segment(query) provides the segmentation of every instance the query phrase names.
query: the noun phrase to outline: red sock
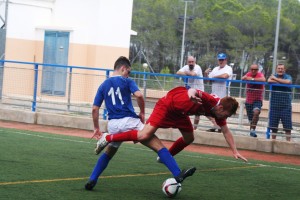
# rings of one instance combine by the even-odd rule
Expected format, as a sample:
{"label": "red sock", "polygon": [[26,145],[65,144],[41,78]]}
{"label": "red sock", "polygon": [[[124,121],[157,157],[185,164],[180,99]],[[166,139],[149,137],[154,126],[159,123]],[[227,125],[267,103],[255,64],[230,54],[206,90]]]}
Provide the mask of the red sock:
{"label": "red sock", "polygon": [[184,149],[184,148],[189,145],[187,144],[186,143],[183,139],[182,137],[176,140],[170,148],[169,151],[170,152],[172,156],[174,156]]}
{"label": "red sock", "polygon": [[138,130],[130,130],[130,131],[118,133],[118,134],[107,135],[106,138],[107,141],[110,142],[114,142],[131,141],[137,141],[137,136]]}

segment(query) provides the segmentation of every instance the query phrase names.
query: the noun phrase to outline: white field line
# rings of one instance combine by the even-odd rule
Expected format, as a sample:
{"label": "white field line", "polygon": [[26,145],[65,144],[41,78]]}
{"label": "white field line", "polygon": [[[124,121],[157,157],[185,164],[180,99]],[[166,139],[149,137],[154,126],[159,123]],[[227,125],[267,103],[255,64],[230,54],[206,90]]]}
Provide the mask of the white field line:
{"label": "white field line", "polygon": [[[72,142],[81,143],[85,143],[89,144],[92,142],[85,141],[68,139],[64,138],[54,137],[45,136],[34,134],[27,133],[18,131],[14,131],[14,133],[15,133],[28,136],[43,138],[48,139],[58,140]],[[196,158],[199,159],[204,159],[215,160],[223,162],[239,163],[240,164],[243,162],[239,160],[232,160],[217,158],[210,157],[198,155],[186,155],[180,154],[179,156]],[[256,165],[262,167],[267,167],[281,169],[291,170],[300,171],[300,168],[288,167],[283,167],[271,165],[261,164],[259,164],[247,162],[243,164],[250,165]],[[137,147],[126,147],[124,148],[131,149],[135,149],[141,151],[151,151],[153,150]],[[3,132],[5,130],[0,130],[0,132]]]}

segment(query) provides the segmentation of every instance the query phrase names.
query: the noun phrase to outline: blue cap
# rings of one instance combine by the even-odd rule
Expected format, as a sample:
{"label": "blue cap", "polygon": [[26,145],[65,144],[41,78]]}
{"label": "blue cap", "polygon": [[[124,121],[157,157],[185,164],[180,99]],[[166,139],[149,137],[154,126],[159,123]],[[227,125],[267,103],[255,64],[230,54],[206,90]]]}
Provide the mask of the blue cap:
{"label": "blue cap", "polygon": [[219,53],[221,54],[218,54],[217,58],[218,60],[221,59],[226,59],[227,57],[227,55],[223,53]]}

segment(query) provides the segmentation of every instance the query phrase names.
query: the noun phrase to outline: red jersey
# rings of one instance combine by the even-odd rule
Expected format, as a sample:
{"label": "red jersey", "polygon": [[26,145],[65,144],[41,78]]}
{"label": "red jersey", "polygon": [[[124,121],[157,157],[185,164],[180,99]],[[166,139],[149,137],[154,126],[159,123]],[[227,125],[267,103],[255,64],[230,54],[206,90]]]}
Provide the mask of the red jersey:
{"label": "red jersey", "polygon": [[[188,90],[184,87],[176,87],[167,93],[167,95],[163,97],[159,100],[155,106],[153,111],[147,122],[156,127],[163,128],[177,128],[183,131],[189,132],[193,132],[193,127],[190,120],[189,115],[200,115],[211,116],[211,112],[212,108],[218,104],[220,100],[218,97],[202,91],[201,90],[197,90],[202,101],[202,105],[200,105],[191,101],[188,96]],[[220,126],[226,125],[226,119],[219,120],[221,119],[216,119],[216,123]]]}
{"label": "red jersey", "polygon": [[[262,101],[263,99],[263,95],[264,85],[262,84],[253,84],[247,83],[246,90],[246,103],[253,104],[254,101]],[[265,76],[261,73],[261,72],[257,72],[257,73],[254,78],[260,78]],[[253,73],[249,72],[245,75],[248,77],[252,77],[252,74]]]}

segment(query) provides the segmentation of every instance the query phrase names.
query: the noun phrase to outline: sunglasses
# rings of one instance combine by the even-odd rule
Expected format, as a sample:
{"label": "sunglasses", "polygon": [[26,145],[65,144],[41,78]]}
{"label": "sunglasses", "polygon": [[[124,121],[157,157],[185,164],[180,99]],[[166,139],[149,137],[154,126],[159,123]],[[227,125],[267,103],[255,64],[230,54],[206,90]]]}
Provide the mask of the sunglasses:
{"label": "sunglasses", "polygon": [[217,61],[224,61],[226,59],[220,59]]}
{"label": "sunglasses", "polygon": [[253,71],[259,70],[257,69],[250,69]]}

